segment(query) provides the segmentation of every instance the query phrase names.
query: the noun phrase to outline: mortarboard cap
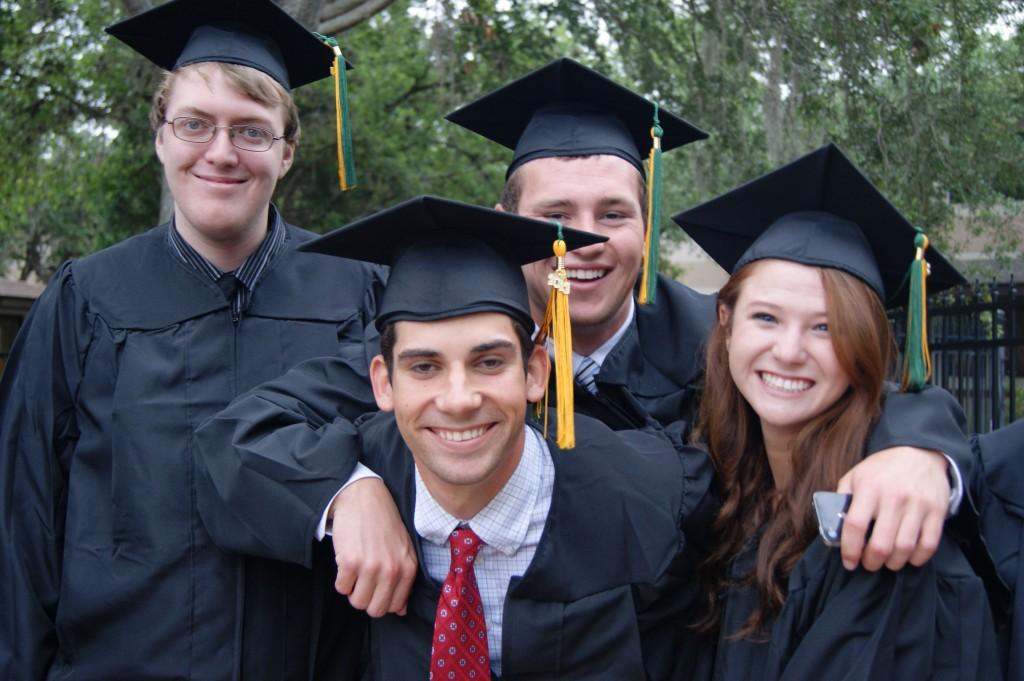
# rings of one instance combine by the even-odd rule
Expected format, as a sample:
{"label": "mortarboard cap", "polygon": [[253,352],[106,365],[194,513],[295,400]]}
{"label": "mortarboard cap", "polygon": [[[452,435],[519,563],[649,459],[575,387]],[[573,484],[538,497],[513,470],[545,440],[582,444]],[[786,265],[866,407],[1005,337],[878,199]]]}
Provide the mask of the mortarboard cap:
{"label": "mortarboard cap", "polygon": [[[503,312],[519,320],[528,328],[534,328],[521,265],[551,257],[553,243],[558,237],[560,227],[556,224],[431,196],[420,196],[356,221],[301,246],[300,250],[327,254],[391,266],[388,282],[380,303],[376,319],[378,326],[401,320],[430,321],[487,311]],[[604,241],[605,237],[566,228],[561,231],[568,250]]]}
{"label": "mortarboard cap", "polygon": [[706,133],[674,114],[659,109],[658,105],[571,59],[561,58],[447,115],[448,120],[514,150],[507,177],[523,164],[537,158],[592,155],[612,155],[630,162],[646,178],[648,190],[647,222],[645,230],[643,265],[638,302],[654,303],[659,254],[661,210],[661,153],[707,137]]}
{"label": "mortarboard cap", "polygon": [[[603,154],[621,157],[645,173],[644,163],[652,144],[651,129],[655,114],[655,105],[643,97],[569,58],[560,58],[514,81],[447,115],[448,120],[515,151],[508,174],[527,161],[543,157]],[[665,151],[708,137],[706,133],[674,114],[660,109],[658,116],[663,132],[661,148]]]}
{"label": "mortarboard cap", "polygon": [[190,64],[202,62],[219,62],[243,65],[264,72],[288,90],[330,76],[334,53],[324,43],[270,0],[173,0],[106,28],[108,32],[165,70],[171,71]]}
{"label": "mortarboard cap", "polygon": [[357,184],[352,146],[346,72],[351,66],[344,58],[335,39],[310,32],[270,0],[173,0],[106,28],[108,32],[165,70],[172,71],[191,64],[206,62],[230,63],[250,67],[268,75],[288,91],[329,76],[334,75],[337,122],[336,128],[340,188],[345,192]]}
{"label": "mortarboard cap", "polygon": [[[828,144],[801,158],[672,218],[723,268],[732,273],[752,261],[771,258],[843,270],[868,283],[887,305],[902,305],[906,300],[903,285],[910,263],[915,260],[916,229],[872,184],[834,144]],[[962,276],[939,252],[930,248],[928,286],[932,293],[965,282]]]}

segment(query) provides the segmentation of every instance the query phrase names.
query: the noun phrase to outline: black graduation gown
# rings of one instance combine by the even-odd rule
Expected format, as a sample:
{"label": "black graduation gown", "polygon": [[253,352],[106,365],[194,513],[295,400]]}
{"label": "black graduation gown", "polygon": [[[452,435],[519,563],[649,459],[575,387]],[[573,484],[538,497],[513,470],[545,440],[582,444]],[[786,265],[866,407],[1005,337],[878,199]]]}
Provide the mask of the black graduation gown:
{"label": "black graduation gown", "polygon": [[[953,542],[944,538],[935,557],[923,567],[872,573],[860,568],[852,572],[843,569],[838,549],[829,549],[817,538],[795,567],[789,581],[786,603],[771,628],[770,643],[726,638],[740,629],[758,603],[755,588],[731,589],[725,594],[725,609],[714,671],[714,681],[825,681],[994,680],[1002,678],[997,659],[995,632],[983,585]],[[732,577],[748,574],[756,556],[756,541],[733,562]]]}
{"label": "black graduation gown", "polygon": [[302,359],[336,352],[341,342],[362,339],[362,315],[370,313],[381,273],[367,266],[294,251],[296,245],[316,235],[288,225],[286,243],[255,288],[249,307],[235,323],[219,287],[170,253],[165,224],[101,252],[63,266],[33,308],[15,344],[0,386],[0,509],[0,677],[15,679],[51,678],[114,681],[120,679],[308,679],[317,668],[344,679],[352,651],[336,641],[314,661],[316,637],[338,634],[351,614],[332,599],[333,561],[329,554],[304,561],[315,570],[228,554],[213,545],[197,510],[193,429],[241,392],[280,374]]}
{"label": "black graduation gown", "polygon": [[[556,472],[552,505],[537,553],[525,575],[510,585],[503,617],[503,679],[630,680],[689,679],[700,652],[690,646],[685,614],[694,595],[693,567],[704,551],[704,532],[715,509],[708,492],[713,472],[703,452],[681,446],[667,436],[635,432],[614,433],[595,420],[577,418],[577,449],[563,452],[549,441]],[[261,421],[261,414],[245,415],[256,403],[237,402],[198,432],[202,462],[212,484],[204,488],[209,504],[246,509],[236,523],[218,528],[216,537],[230,542],[236,550],[299,560],[308,551],[326,496],[337,489],[329,458],[345,458],[347,471],[360,450],[364,461],[384,478],[414,538],[414,464],[390,413],[370,414],[355,426],[341,418],[320,428],[316,437],[302,438],[304,446],[281,452],[274,437],[263,437],[248,426]],[[421,569],[409,600],[408,615],[371,619],[371,677],[379,681],[404,681],[427,678],[433,623],[440,586]],[[263,495],[275,487],[289,490],[292,504],[275,505],[283,494],[273,493],[274,505],[263,504]],[[224,451],[224,436],[235,437],[234,452]],[[288,512],[298,516],[294,523],[280,519]],[[307,427],[298,419],[284,429]],[[297,540],[291,533],[298,527],[304,528]]]}
{"label": "black graduation gown", "polygon": [[980,514],[981,550],[985,550],[997,575],[989,581],[998,581],[990,587],[997,593],[1006,592],[1005,601],[1001,602],[999,627],[1006,679],[1024,679],[1024,588],[1024,561],[1020,555],[1024,544],[1024,420],[1019,420],[994,432],[973,436],[974,450],[979,462],[979,475],[972,486]]}
{"label": "black graduation gown", "polygon": [[[577,412],[596,418],[615,430],[644,428],[650,418],[664,426],[674,422],[680,431],[686,432],[692,424],[698,400],[703,364],[704,341],[715,317],[715,296],[702,294],[662,275],[658,276],[656,305],[636,305],[636,314],[623,336],[607,355],[596,378],[599,393],[595,396],[578,383],[574,388],[574,405]],[[553,374],[549,387],[552,401],[556,392]]]}

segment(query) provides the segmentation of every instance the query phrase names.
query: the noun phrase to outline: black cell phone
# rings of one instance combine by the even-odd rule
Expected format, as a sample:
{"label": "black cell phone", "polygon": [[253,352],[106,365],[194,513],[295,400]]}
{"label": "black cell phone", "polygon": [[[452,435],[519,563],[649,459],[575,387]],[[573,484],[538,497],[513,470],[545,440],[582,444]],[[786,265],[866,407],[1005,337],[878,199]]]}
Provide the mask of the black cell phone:
{"label": "black cell phone", "polygon": [[842,532],[843,520],[851,502],[851,495],[842,493],[823,491],[813,492],[812,501],[817,517],[820,537],[827,546],[834,547],[839,546]]}

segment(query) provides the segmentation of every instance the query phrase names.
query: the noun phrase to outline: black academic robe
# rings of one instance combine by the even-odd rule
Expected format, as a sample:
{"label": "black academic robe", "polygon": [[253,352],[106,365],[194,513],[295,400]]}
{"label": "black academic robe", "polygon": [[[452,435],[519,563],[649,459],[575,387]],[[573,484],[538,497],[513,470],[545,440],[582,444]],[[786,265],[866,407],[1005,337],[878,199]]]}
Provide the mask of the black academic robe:
{"label": "black academic robe", "polygon": [[[770,629],[770,642],[730,639],[743,625],[757,604],[758,595],[753,587],[728,589],[714,671],[714,681],[849,681],[974,680],[997,681],[1001,678],[994,627],[983,585],[953,542],[945,537],[935,557],[922,568],[907,567],[897,573],[885,569],[872,573],[860,568],[851,572],[843,568],[838,549],[829,549],[817,538],[799,561],[790,577],[785,605]],[[757,542],[753,542],[733,563],[731,574],[736,579],[749,573],[756,557]]]}
{"label": "black academic robe", "polygon": [[[649,418],[663,425],[676,424],[680,431],[687,433],[695,416],[704,362],[704,342],[715,316],[715,296],[699,293],[662,275],[658,276],[656,303],[652,305],[636,305],[636,313],[625,333],[607,355],[596,378],[598,392],[596,396],[577,383],[574,393],[574,405],[577,412],[596,418],[616,430],[647,427]],[[553,375],[549,388],[553,399],[556,392]]]}
{"label": "black academic robe", "polygon": [[[715,509],[708,492],[713,472],[703,452],[683,447],[663,434],[612,431],[598,422],[581,416],[576,423],[577,448],[562,452],[549,440],[555,471],[552,505],[539,546],[527,573],[510,583],[503,616],[502,678],[629,681],[689,679],[700,651],[690,646],[685,613],[694,596],[693,568],[704,551],[704,532]],[[356,453],[385,480],[414,538],[414,464],[390,413],[369,414],[355,426],[341,419],[321,427],[314,438],[291,437],[304,443],[283,452],[275,445],[280,441],[248,428],[263,419],[261,413],[248,413],[258,402],[239,402],[202,427],[198,435],[203,467],[211,483],[203,488],[208,508],[240,509],[236,522],[215,530],[216,537],[237,550],[299,561],[312,543],[324,497],[337,489],[332,459],[344,458],[349,471]],[[427,679],[433,625],[440,585],[420,569],[410,597],[407,616],[390,615],[371,621],[370,676],[377,681]],[[278,505],[283,494],[272,494],[273,504],[264,503],[264,493],[276,488],[288,490],[293,503]],[[306,428],[299,418],[284,429]],[[222,446],[226,437],[235,441],[231,452]],[[214,514],[229,519],[230,511]]]}
{"label": "black academic robe", "polygon": [[[363,315],[370,313],[381,274],[368,266],[293,250],[315,235],[287,225],[287,241],[255,287],[249,307],[235,323],[219,286],[171,254],[164,225],[108,249],[62,266],[25,320],[0,383],[0,547],[0,677],[14,679],[132,680],[153,679],[309,679],[317,669],[344,680],[359,635],[338,636],[351,614],[332,599],[333,563],[330,553],[303,561],[306,567],[230,555],[213,544],[198,514],[193,429],[243,391],[278,375],[302,359],[336,352],[342,342],[361,340]],[[336,635],[318,659],[316,639]]]}
{"label": "black academic robe", "polygon": [[996,601],[1001,605],[999,627],[1006,679],[1024,679],[1024,559],[1020,556],[1024,544],[1024,420],[1019,420],[996,431],[975,436],[972,441],[980,465],[978,476],[972,485],[980,514],[980,531],[983,543],[981,549],[986,550],[996,575],[989,579],[991,591],[1005,593],[1005,600]]}

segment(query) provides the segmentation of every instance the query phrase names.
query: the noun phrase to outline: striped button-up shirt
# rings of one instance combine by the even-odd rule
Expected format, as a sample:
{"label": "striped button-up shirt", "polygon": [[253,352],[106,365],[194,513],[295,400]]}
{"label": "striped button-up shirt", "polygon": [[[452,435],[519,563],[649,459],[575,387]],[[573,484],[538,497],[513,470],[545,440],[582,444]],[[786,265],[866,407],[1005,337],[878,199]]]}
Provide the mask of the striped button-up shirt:
{"label": "striped button-up shirt", "polygon": [[271,205],[268,233],[257,249],[233,272],[223,272],[200,254],[181,236],[175,226],[173,216],[168,231],[168,244],[174,254],[217,284],[224,276],[232,276],[239,282],[230,301],[232,318],[237,321],[248,305],[255,287],[268,265],[280,251],[286,237],[284,224],[277,211]]}

